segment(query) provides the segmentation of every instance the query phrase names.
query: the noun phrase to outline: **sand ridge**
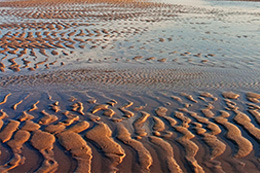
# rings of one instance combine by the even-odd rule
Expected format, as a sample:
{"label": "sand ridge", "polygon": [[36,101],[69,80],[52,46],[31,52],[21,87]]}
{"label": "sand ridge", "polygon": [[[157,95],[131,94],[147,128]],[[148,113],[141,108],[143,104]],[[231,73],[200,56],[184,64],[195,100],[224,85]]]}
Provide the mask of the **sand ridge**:
{"label": "sand ridge", "polygon": [[[149,106],[149,101],[146,101],[146,106],[142,109],[136,109],[137,103],[144,104],[133,96],[128,99],[113,98],[112,96],[99,98],[94,98],[89,96],[78,99],[74,96],[68,96],[68,102],[64,102],[64,98],[59,99],[48,94],[45,95],[46,100],[38,103],[38,109],[28,112],[28,108],[27,104],[36,103],[38,99],[34,98],[33,94],[28,98],[29,102],[23,102],[19,105],[20,109],[6,109],[13,106],[9,102],[16,102],[16,97],[22,98],[13,93],[8,102],[4,103],[1,112],[1,120],[3,123],[0,133],[2,142],[8,144],[3,147],[10,147],[12,152],[11,160],[7,160],[1,167],[1,171],[6,171],[20,169],[22,165],[26,165],[26,157],[23,153],[24,146],[30,144],[37,151],[42,154],[39,156],[44,159],[43,163],[39,163],[39,169],[36,171],[48,172],[62,169],[62,163],[55,159],[55,146],[59,143],[63,149],[69,152],[69,157],[74,158],[77,162],[76,171],[84,170],[92,171],[96,162],[94,153],[98,152],[101,158],[108,159],[103,169],[109,169],[113,171],[121,170],[123,165],[128,164],[125,160],[130,152],[126,150],[129,146],[137,156],[136,161],[138,168],[144,172],[153,171],[158,163],[156,156],[166,152],[168,154],[160,156],[162,164],[162,170],[184,172],[188,170],[192,170],[196,172],[201,172],[214,169],[222,172],[226,170],[224,156],[232,161],[236,164],[243,163],[247,168],[247,162],[237,162],[234,158],[240,159],[249,155],[253,150],[255,144],[248,140],[246,136],[242,135],[243,130],[247,132],[255,139],[259,140],[258,129],[254,122],[258,119],[251,119],[247,113],[251,113],[254,118],[258,109],[257,105],[252,106],[255,102],[236,100],[236,106],[241,105],[251,109],[239,110],[243,108],[231,109],[227,107],[225,111],[220,111],[221,115],[215,114],[217,108],[219,103],[224,110],[226,99],[221,93],[217,95],[203,95],[205,99],[201,100],[201,93],[189,93],[185,94],[179,93],[161,95],[168,100],[165,105],[160,104],[154,108]],[[210,153],[204,153],[205,160],[198,159],[199,150],[205,151],[196,141],[202,141],[202,147],[209,149]],[[71,101],[78,106],[78,102],[82,103],[83,113],[71,110]],[[124,112],[120,111],[122,107],[136,114],[131,117],[126,117]],[[236,147],[229,153],[229,143],[224,140],[231,140]],[[115,112],[113,117],[105,116],[104,112],[110,109]],[[213,113],[209,117],[200,110],[203,109],[208,109]],[[150,96],[148,98],[152,100],[165,100],[162,98]],[[59,105],[59,111],[54,111],[57,109],[51,109],[50,105]],[[17,118],[9,118],[14,112],[18,112]],[[230,119],[230,116],[233,111],[236,115]],[[173,94],[179,100],[179,102],[172,98]],[[183,155],[175,154],[184,151]],[[238,95],[242,98],[246,93]],[[151,148],[157,148],[155,153]],[[238,128],[238,124],[242,126],[242,129]],[[189,107],[184,105],[192,103]],[[225,127],[223,130],[219,126]],[[225,136],[220,135],[224,132]],[[196,104],[193,100],[197,100]],[[95,101],[90,101],[90,98]]]}
{"label": "sand ridge", "polygon": [[111,164],[108,168],[109,169],[112,171],[116,171],[117,170],[116,166],[122,162],[124,157],[125,157],[125,153],[122,147],[113,140],[113,138],[111,138],[112,132],[108,126],[107,125],[103,123],[99,123],[92,129],[86,133],[86,137],[91,140],[95,142],[98,147],[104,152],[105,156],[109,158],[110,159],[112,163]]}
{"label": "sand ridge", "polygon": [[76,133],[72,131],[66,131],[59,134],[58,133],[58,138],[60,141],[61,145],[69,151],[77,161],[78,162],[78,166],[76,170],[74,171],[79,172],[83,172],[81,171],[87,172],[91,172],[91,164],[92,154],[91,149],[87,144],[85,140],[79,135]]}
{"label": "sand ridge", "polygon": [[36,171],[39,172],[54,172],[57,170],[58,164],[56,160],[54,158],[53,147],[53,143],[54,143],[56,139],[55,139],[54,135],[50,134],[51,133],[44,132],[40,130],[35,130],[37,131],[34,131],[31,139],[31,143],[33,147],[39,151],[42,155],[44,159],[42,166]]}
{"label": "sand ridge", "polygon": [[[31,71],[33,71],[44,65],[45,69],[48,69],[59,61],[60,65],[64,65],[64,62],[59,59],[73,53],[75,49],[84,49],[86,46],[90,49],[100,47],[105,50],[108,45],[106,43],[131,33],[135,34],[143,32],[144,29],[138,28],[130,27],[126,33],[124,30],[116,30],[104,28],[93,28],[96,24],[91,21],[107,20],[136,19],[137,21],[140,16],[145,22],[146,14],[140,11],[151,11],[151,8],[157,9],[158,6],[163,6],[155,3],[142,2],[136,1],[112,1],[114,0],[101,2],[97,1],[79,1],[75,2],[49,1],[44,2],[32,1],[6,2],[1,2],[1,6],[11,6],[19,10],[1,9],[2,13],[2,16],[13,16],[20,17],[24,19],[51,19],[51,22],[37,22],[11,23],[13,24],[5,23],[0,25],[0,29],[10,29],[14,30],[2,34],[0,40],[1,54],[6,55],[1,60],[1,71],[6,71],[6,68],[18,73],[21,69],[26,68]],[[56,19],[78,19],[74,22],[62,22]],[[89,23],[82,22],[81,18],[90,19]],[[22,57],[23,65],[15,61]],[[37,6],[38,10],[33,10],[28,6]],[[132,12],[133,7],[135,7],[141,12]],[[2,61],[8,58],[9,65],[2,62]],[[39,55],[46,58],[39,62]],[[17,55],[17,57],[9,58],[9,55]],[[93,9],[93,3],[96,7],[97,11]],[[70,10],[71,7],[80,9]],[[33,61],[29,60],[33,57]]]}
{"label": "sand ridge", "polygon": [[195,160],[195,156],[197,153],[199,148],[198,147],[195,143],[190,140],[191,139],[195,137],[187,128],[189,127],[189,124],[191,121],[192,120],[187,117],[186,117],[180,112],[175,112],[175,117],[181,120],[183,125],[175,126],[175,129],[180,133],[184,135],[176,140],[184,147],[185,153],[185,158],[187,162],[191,165],[194,172],[204,172],[203,168],[198,164],[196,158]]}
{"label": "sand ridge", "polygon": [[150,136],[152,137],[149,137],[152,143],[153,143],[159,146],[164,150],[166,154],[167,159],[166,163],[167,162],[168,169],[170,172],[174,172],[181,173],[183,172],[179,166],[176,162],[174,158],[174,153],[172,148],[171,145],[162,139],[154,136]]}
{"label": "sand ridge", "polygon": [[[260,13],[252,12],[244,12],[236,11],[231,13],[223,10],[215,10],[204,8],[197,8],[192,6],[188,6],[155,2],[128,0],[76,1],[72,0],[66,1],[52,1],[48,0],[40,1],[27,0],[25,1],[20,1],[0,2],[2,8],[0,9],[1,15],[4,19],[0,24],[1,33],[0,36],[0,52],[1,56],[0,65],[1,72],[10,71],[18,72],[26,70],[33,71],[40,69],[51,69],[55,67],[60,67],[73,62],[85,62],[86,59],[79,58],[77,53],[83,54],[94,49],[98,51],[117,49],[117,45],[123,43],[119,41],[136,35],[141,36],[148,31],[155,23],[159,23],[163,21],[170,21],[187,23],[184,14],[205,15],[211,19],[223,21],[221,14],[225,18],[233,15],[258,16]],[[132,61],[151,63],[151,62],[162,63],[176,61],[186,61],[194,65],[202,66],[212,65],[211,58],[218,56],[214,53],[208,52],[192,52],[187,50],[182,53],[176,50],[171,52],[166,56],[148,55],[141,51],[141,55],[132,55],[132,58],[128,58],[127,61]],[[129,45],[129,52],[132,49],[146,49],[147,43],[163,44],[166,42],[172,42],[178,38],[168,37],[164,35],[165,38],[150,38],[141,45]],[[112,57],[108,56],[97,60],[101,62],[108,62],[121,61],[121,57]],[[21,23],[14,20],[9,20],[9,16],[21,19]],[[89,63],[96,61],[92,56],[87,56]],[[168,55],[179,53],[179,56],[172,58]],[[116,28],[110,26],[110,22],[116,22]],[[205,24],[198,20],[197,25]],[[193,25],[195,22],[189,22]]]}
{"label": "sand ridge", "polygon": [[[196,123],[196,129],[198,134],[203,136],[203,139],[207,145],[211,148],[210,155],[210,160],[214,160],[217,157],[224,153],[226,148],[226,145],[217,138],[216,135],[220,134],[221,133],[221,129],[214,123],[210,122],[207,118],[204,118],[198,115],[195,112],[189,111],[185,108],[181,110],[184,112],[186,112],[188,113],[198,121],[199,123]],[[207,126],[205,127],[211,131],[209,132],[207,132],[207,130],[201,127],[203,126],[200,123],[206,124]]]}
{"label": "sand ridge", "polygon": [[1,172],[7,172],[7,171],[12,169],[16,167],[20,164],[23,164],[25,161],[25,157],[22,156],[21,153],[22,152],[21,149],[24,143],[28,141],[30,137],[31,136],[29,132],[25,130],[18,130],[15,134],[12,140],[8,141],[7,145],[12,149],[13,154],[13,158],[1,168],[0,167]]}
{"label": "sand ridge", "polygon": [[229,122],[228,121],[224,116],[228,116],[230,115],[226,112],[221,111],[222,115],[223,116],[216,117],[215,119],[217,123],[221,124],[227,128],[228,130],[227,135],[226,133],[227,138],[235,142],[238,146],[238,150],[236,154],[233,156],[238,158],[240,157],[244,157],[248,155],[253,149],[251,142],[242,136],[241,132],[237,126]]}
{"label": "sand ridge", "polygon": [[144,147],[142,143],[138,141],[131,138],[131,135],[125,127],[121,124],[120,123],[117,127],[118,133],[117,138],[127,145],[131,146],[133,148],[137,151],[138,155],[138,161],[141,166],[141,172],[149,172],[149,168],[152,164],[153,160],[152,161],[152,157],[149,151]]}

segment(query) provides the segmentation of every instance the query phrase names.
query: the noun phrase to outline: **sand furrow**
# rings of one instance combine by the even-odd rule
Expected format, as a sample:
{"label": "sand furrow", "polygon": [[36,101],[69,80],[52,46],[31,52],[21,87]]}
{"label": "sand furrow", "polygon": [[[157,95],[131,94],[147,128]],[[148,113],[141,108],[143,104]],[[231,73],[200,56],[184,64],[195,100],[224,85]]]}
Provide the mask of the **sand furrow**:
{"label": "sand furrow", "polygon": [[247,105],[249,109],[253,109],[260,110],[260,106],[257,105],[253,103],[246,103],[246,105]]}
{"label": "sand furrow", "polygon": [[[211,130],[210,131],[209,134],[213,135],[217,135],[221,133],[221,131],[220,127],[216,124],[210,121],[208,121],[210,120],[206,118],[198,115],[196,112],[189,111],[189,110],[185,108],[182,108],[178,110],[182,110],[184,112],[190,113],[188,114],[193,117],[199,122],[207,125],[207,129]],[[214,113],[213,116],[209,116],[212,117],[214,117]]]}
{"label": "sand furrow", "polygon": [[193,171],[197,173],[201,173],[204,172],[203,168],[198,164],[196,159],[195,158],[196,155],[199,149],[199,148],[195,143],[190,140],[191,139],[195,137],[186,127],[180,126],[175,126],[175,129],[180,133],[184,135],[180,137],[175,140],[180,143],[184,148],[185,154],[185,158],[186,160],[192,168]]}
{"label": "sand furrow", "polygon": [[60,123],[56,124],[51,124],[44,128],[44,131],[55,135],[56,134],[60,133],[66,129],[66,127],[63,123]]}
{"label": "sand furrow", "polygon": [[23,111],[22,113],[18,118],[18,120],[22,122],[28,120],[30,120],[34,119],[34,116],[28,113],[26,112],[28,111]]}
{"label": "sand furrow", "polygon": [[128,108],[133,105],[133,102],[129,102],[129,103],[119,108],[120,111],[123,112],[125,117],[130,118],[134,116],[134,113],[133,112],[126,109],[127,108]]}
{"label": "sand furrow", "polygon": [[79,116],[72,114],[68,111],[66,111],[62,114],[66,116],[66,119],[64,121],[60,122],[66,126],[69,126],[75,122],[79,120]]}
{"label": "sand furrow", "polygon": [[[208,125],[206,126],[210,131],[211,132],[207,132],[207,130],[203,129],[201,125],[198,123],[196,123],[196,129],[198,134],[203,136],[203,139],[205,142],[210,148],[210,160],[214,160],[217,157],[223,154],[226,148],[226,145],[217,138],[216,135],[220,134],[221,132],[221,128],[220,130],[219,126],[205,118],[198,115],[197,114],[196,112],[189,111],[185,108],[181,110],[190,114],[189,115],[196,119],[198,122]],[[211,115],[210,117],[212,117]]]}
{"label": "sand furrow", "polygon": [[[202,112],[200,106],[205,106],[204,103],[199,102],[188,108],[182,108],[176,109],[182,112],[175,112],[175,117],[167,116],[171,103],[159,97],[155,97],[161,105],[166,101],[167,108],[162,106],[153,108],[148,103],[144,109],[154,114],[154,115],[141,111],[141,116],[134,119],[128,119],[124,118],[122,124],[115,120],[111,121],[107,118],[101,119],[116,127],[116,138],[131,147],[136,154],[135,162],[139,164],[142,172],[148,172],[154,169],[152,164],[153,160],[158,158],[152,158],[152,154],[162,154],[158,151],[162,151],[163,155],[159,157],[163,170],[167,169],[171,172],[181,172],[182,170],[174,159],[173,148],[167,140],[178,142],[183,148],[184,154],[179,157],[186,160],[185,166],[189,165],[189,169],[195,172],[203,172],[204,170],[201,165],[205,165],[208,169],[223,172],[225,169],[226,162],[220,156],[225,152],[226,146],[217,136],[222,132],[216,122],[227,129],[226,137],[237,145],[237,150],[233,150],[235,158],[246,157],[253,149],[251,142],[243,136],[237,125],[228,122],[229,113],[221,110],[221,116],[215,117],[213,112],[218,105],[207,103],[206,108],[212,111],[212,116],[198,116]],[[20,165],[24,164],[25,158],[19,153],[26,142],[31,143],[36,141],[34,134],[39,132],[44,138],[38,141],[52,141],[53,136],[64,143],[71,142],[69,138],[81,141],[74,148],[68,144],[60,144],[71,153],[70,157],[75,159],[78,163],[76,171],[85,169],[89,173],[91,169],[92,151],[84,148],[85,143],[80,140],[84,140],[81,134],[86,132],[87,140],[91,141],[102,153],[105,156],[110,160],[102,169],[108,166],[111,171],[116,171],[119,164],[124,167],[126,163],[122,161],[126,154],[122,147],[113,139],[110,128],[104,122],[98,123],[95,115],[91,113],[99,114],[99,110],[101,114],[110,109],[108,106],[115,106],[115,101],[110,103],[96,105],[92,108],[86,110],[85,116],[75,115],[68,111],[63,112],[59,109],[56,115],[50,114],[43,110],[43,117],[37,117],[38,124],[32,121],[35,118],[24,110],[17,119],[21,122],[22,127],[17,131],[19,125],[10,133],[8,138],[5,142],[11,147],[13,158],[5,163],[1,166],[1,171],[6,172],[17,167],[20,169]],[[242,126],[252,137],[259,141],[259,130],[250,120],[248,115],[237,110],[233,110],[236,114],[234,120],[237,124]],[[56,172],[58,163],[54,159],[53,151],[39,150],[41,144],[31,144],[44,155],[44,160],[39,172]],[[196,158],[199,151],[198,145],[191,140],[196,136],[190,131],[195,129],[199,138],[195,138],[207,144],[201,147],[209,146],[209,153],[204,154],[202,164]],[[244,103],[251,108],[247,111],[258,111],[258,105],[237,100],[236,105]],[[147,139],[156,146],[159,150],[154,152],[148,149]],[[170,138],[174,135],[172,131],[166,131],[167,125],[182,135],[176,138]],[[133,129],[127,127],[131,126],[132,121],[137,140],[132,138],[130,132]],[[90,123],[84,120],[93,117],[94,125],[89,129]],[[70,100],[75,103],[72,108],[78,109],[79,105],[75,98]],[[49,105],[45,105],[55,112],[51,107],[60,105],[57,101]],[[7,117],[6,113],[1,110],[0,119]],[[147,129],[152,129],[155,133],[146,133]],[[14,135],[21,133],[25,135],[19,138]],[[228,99],[223,99],[224,103],[233,101]],[[0,133],[0,138],[7,125],[7,124]],[[53,102],[52,98],[48,97],[47,100]],[[228,161],[234,157],[227,156]],[[102,97],[112,99],[103,94]],[[142,102],[145,102],[147,98],[142,98]],[[65,119],[61,118],[60,114],[64,115]],[[51,147],[55,145],[55,139]],[[39,124],[45,125],[42,128]],[[32,133],[32,137],[30,139],[30,133]],[[131,99],[135,100],[132,95]],[[34,145],[38,145],[37,149]],[[148,137],[141,139],[144,136]],[[175,118],[179,119],[177,122]],[[179,125],[177,125],[180,119]]]}
{"label": "sand furrow", "polygon": [[34,130],[32,137],[30,141],[33,147],[39,151],[42,155],[44,159],[44,160],[40,168],[36,170],[40,173],[54,172],[56,171],[58,167],[58,163],[57,162],[54,158],[53,147],[53,145],[56,139],[55,136],[47,132],[44,132],[40,130],[36,130],[35,132]]}
{"label": "sand furrow", "polygon": [[16,103],[11,107],[15,110],[16,110],[18,105],[20,105],[23,101],[24,100],[20,100],[20,101]]}
{"label": "sand furrow", "polygon": [[250,118],[244,113],[238,110],[235,110],[236,116],[234,118],[235,121],[239,124],[243,126],[245,130],[246,129],[259,143],[260,141],[260,129],[258,128],[253,124],[252,123]]}
{"label": "sand furrow", "polygon": [[160,117],[165,117],[168,110],[167,108],[163,107],[158,107],[155,111],[156,115]]}
{"label": "sand furrow", "polygon": [[86,141],[78,134],[72,131],[67,131],[65,132],[59,133],[57,136],[58,139],[60,144],[68,151],[70,151],[71,154],[73,158],[77,160],[77,165],[78,163],[76,170],[73,171],[77,172],[85,172],[90,173],[91,171],[91,161],[93,156],[92,155],[92,151],[90,147],[88,146]]}
{"label": "sand furrow", "polygon": [[237,110],[238,108],[235,102],[228,99],[224,99],[225,102],[227,106],[226,109],[229,110]]}
{"label": "sand furrow", "polygon": [[182,96],[184,96],[189,100],[195,103],[199,102],[193,98],[193,96],[186,93],[181,93]]}
{"label": "sand furrow", "polygon": [[210,160],[214,160],[217,157],[221,155],[225,152],[226,148],[226,147],[225,143],[221,142],[217,137],[208,133],[204,133],[206,134],[202,134],[203,138],[203,139],[207,145],[211,148],[210,155]]}
{"label": "sand furrow", "polygon": [[259,103],[260,95],[260,94],[255,93],[251,92],[248,92],[246,95],[247,99],[252,102],[257,103]]}
{"label": "sand furrow", "polygon": [[0,131],[4,123],[2,119],[0,119]]}
{"label": "sand furrow", "polygon": [[40,119],[38,123],[41,125],[47,125],[54,122],[58,120],[58,117],[52,114],[47,113],[45,110],[42,110],[41,112],[44,116]]}
{"label": "sand furrow", "polygon": [[238,148],[235,154],[234,153],[234,157],[239,158],[244,157],[251,153],[252,149],[253,151],[253,146],[250,141],[243,137],[239,128],[235,125],[227,121],[229,120],[225,117],[230,115],[226,112],[221,110],[222,116],[216,117],[215,120],[218,123],[224,126],[227,130],[226,137],[232,141],[236,144]]}
{"label": "sand furrow", "polygon": [[84,107],[82,102],[77,102],[78,106],[79,106],[77,112],[82,115],[84,115],[84,111],[83,113],[84,109]]}
{"label": "sand furrow", "polygon": [[6,95],[5,96],[2,102],[0,102],[0,106],[1,105],[7,102],[8,97],[12,94],[10,93]]}
{"label": "sand furrow", "polygon": [[31,132],[35,131],[39,129],[40,129],[41,126],[39,124],[32,122],[34,121],[26,120],[25,123],[21,128],[21,130],[23,130]]}
{"label": "sand furrow", "polygon": [[174,118],[165,116],[164,118],[167,122],[168,120],[168,122],[172,128],[173,127],[177,124],[177,122]]}
{"label": "sand furrow", "polygon": [[205,116],[205,117],[209,118],[213,118],[214,116],[214,114],[210,109],[206,108],[205,109],[201,109],[201,111]]}
{"label": "sand furrow", "polygon": [[184,148],[185,152],[185,158],[186,160],[192,168],[193,171],[196,172],[204,172],[203,168],[198,164],[196,159],[195,158],[196,155],[199,149],[199,148],[195,143],[190,140],[196,136],[188,130],[189,124],[191,122],[192,122],[190,118],[186,117],[183,113],[179,112],[176,111],[174,115],[174,116],[182,121],[182,126],[174,126],[174,128],[180,133],[184,135],[182,136],[177,138],[176,141],[180,143]]}
{"label": "sand furrow", "polygon": [[18,128],[20,124],[20,123],[21,122],[17,121],[10,119],[8,123],[2,130],[0,133],[0,138],[2,142],[3,143],[4,143],[10,140],[13,134]]}
{"label": "sand furrow", "polygon": [[98,148],[100,148],[104,155],[110,159],[112,163],[108,169],[112,171],[116,171],[119,169],[115,168],[122,162],[124,157],[125,157],[125,153],[122,147],[113,140],[112,136],[112,132],[108,126],[104,123],[100,122],[102,123],[95,124],[97,125],[92,129],[88,131],[87,130],[86,136],[89,140],[93,141]]}
{"label": "sand furrow", "polygon": [[115,100],[113,99],[108,102],[106,103],[113,107],[117,104],[119,103]]}
{"label": "sand furrow", "polygon": [[159,118],[157,117],[153,117],[154,124],[153,125],[152,129],[154,130],[154,134],[157,136],[161,136],[160,132],[164,131],[165,129],[165,125],[163,121]]}
{"label": "sand furrow", "polygon": [[195,129],[198,135],[200,135],[204,138],[201,139],[210,147],[210,155],[209,160],[210,158],[210,164],[212,164],[214,170],[217,170],[217,172],[224,172],[221,166],[221,162],[217,161],[213,161],[215,158],[223,154],[226,148],[226,145],[222,142],[215,136],[208,133],[206,133],[206,131],[200,123],[194,122],[195,126],[196,126]]}
{"label": "sand furrow", "polygon": [[28,111],[29,112],[31,112],[38,109],[37,104],[41,101],[36,101],[31,107]]}
{"label": "sand furrow", "polygon": [[112,118],[113,116],[114,114],[115,116],[115,111],[111,109],[108,108],[108,109],[104,111],[103,115],[108,116],[106,117]]}
{"label": "sand furrow", "polygon": [[65,130],[65,132],[70,132],[79,133],[89,128],[90,124],[86,121],[83,121],[79,122],[71,127]]}
{"label": "sand furrow", "polygon": [[4,172],[8,172],[8,171],[17,167],[24,164],[26,158],[21,155],[22,151],[21,151],[23,144],[29,140],[30,136],[31,136],[29,132],[24,130],[18,130],[15,134],[12,140],[8,141],[7,145],[11,148],[13,156],[11,160],[6,163],[2,166],[0,166],[0,171],[4,173]]}
{"label": "sand furrow", "polygon": [[182,121],[182,126],[186,128],[190,127],[189,126],[189,124],[192,120],[189,118],[185,116],[184,115],[183,113],[176,111],[174,112],[174,116]]}
{"label": "sand furrow", "polygon": [[104,104],[100,104],[95,106],[94,106],[91,112],[92,113],[94,114],[99,111],[103,110],[107,110],[108,109],[108,105]]}
{"label": "sand furrow", "polygon": [[3,109],[0,109],[0,131],[4,123],[3,120],[4,118],[8,118],[9,117],[6,112],[3,111]]}
{"label": "sand furrow", "polygon": [[[75,112],[77,112],[77,111],[79,107],[78,103],[73,103],[71,106],[71,110]],[[74,101],[74,99],[72,100],[70,101]],[[75,100],[76,100],[77,99],[75,99]]]}
{"label": "sand furrow", "polygon": [[147,135],[147,133],[144,128],[143,129],[144,124],[150,116],[150,114],[146,112],[142,111],[141,110],[141,114],[142,114],[140,118],[136,119],[133,124],[135,131],[135,132],[138,136],[142,137]]}
{"label": "sand furrow", "polygon": [[202,97],[210,98],[214,101],[217,101],[218,99],[218,98],[213,96],[211,93],[207,92],[201,92],[200,95]]}
{"label": "sand furrow", "polygon": [[134,116],[134,113],[131,111],[127,110],[124,108],[119,108],[120,111],[123,112],[125,117],[130,118]]}
{"label": "sand furrow", "polygon": [[123,142],[123,143],[132,147],[137,153],[138,157],[138,161],[141,167],[140,173],[141,172],[145,172],[149,171],[150,166],[151,166],[153,161],[152,157],[150,153],[144,146],[142,143],[143,142],[140,142],[131,138],[131,134],[128,131],[122,124],[118,124],[117,129],[118,133],[117,138]]}
{"label": "sand furrow", "polygon": [[184,172],[182,170],[174,158],[174,153],[173,149],[169,143],[160,138],[152,136],[149,137],[149,138],[151,142],[159,146],[164,152],[166,156],[166,161],[169,172],[180,173]]}
{"label": "sand furrow", "polygon": [[240,95],[235,93],[231,91],[227,92],[223,92],[222,95],[224,98],[229,99],[237,99],[241,96]]}
{"label": "sand furrow", "polygon": [[66,110],[63,114],[68,118],[64,119],[66,120],[60,121],[56,124],[51,124],[46,127],[45,127],[44,131],[45,131],[52,134],[58,134],[62,132],[72,132],[79,133],[85,130],[89,127],[89,123],[86,121],[82,121],[78,123],[75,124],[67,129],[66,128],[75,122],[79,120],[79,116],[74,115],[67,111]]}
{"label": "sand furrow", "polygon": [[88,117],[91,121],[96,122],[102,119],[100,117],[88,112],[86,113],[86,117]]}
{"label": "sand furrow", "polygon": [[60,111],[61,109],[59,105],[59,102],[57,101],[52,104],[50,106],[49,104],[49,108],[55,112],[56,113]]}
{"label": "sand furrow", "polygon": [[252,109],[248,110],[249,113],[253,115],[259,125],[260,123],[260,114],[258,110],[250,110]]}

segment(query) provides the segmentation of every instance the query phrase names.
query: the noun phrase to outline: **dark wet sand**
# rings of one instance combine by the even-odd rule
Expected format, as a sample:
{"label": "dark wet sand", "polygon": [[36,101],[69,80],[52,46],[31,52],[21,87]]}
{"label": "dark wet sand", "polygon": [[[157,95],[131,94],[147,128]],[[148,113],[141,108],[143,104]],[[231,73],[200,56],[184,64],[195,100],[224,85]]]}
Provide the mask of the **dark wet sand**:
{"label": "dark wet sand", "polygon": [[[4,124],[1,128],[0,136],[1,140],[1,171],[19,172],[36,170],[46,172],[54,171],[61,172],[80,171],[98,171],[103,172],[108,170],[113,171],[119,170],[129,172],[141,171],[162,172],[188,172],[192,171],[199,172],[226,171],[224,172],[258,170],[258,152],[257,148],[259,139],[258,119],[260,114],[258,105],[260,95],[252,92],[236,92],[226,91],[221,93],[216,91],[187,93],[181,92],[157,92],[153,93],[147,92],[143,93],[133,92],[124,93],[110,92],[63,92],[55,91],[48,93],[40,93],[35,91],[30,93],[14,92],[5,101],[6,95],[1,96],[6,103],[2,103],[1,120]],[[12,105],[16,104],[20,99],[24,101],[15,110],[11,109]],[[104,162],[101,167],[100,161]],[[27,94],[31,95],[25,99]]]}

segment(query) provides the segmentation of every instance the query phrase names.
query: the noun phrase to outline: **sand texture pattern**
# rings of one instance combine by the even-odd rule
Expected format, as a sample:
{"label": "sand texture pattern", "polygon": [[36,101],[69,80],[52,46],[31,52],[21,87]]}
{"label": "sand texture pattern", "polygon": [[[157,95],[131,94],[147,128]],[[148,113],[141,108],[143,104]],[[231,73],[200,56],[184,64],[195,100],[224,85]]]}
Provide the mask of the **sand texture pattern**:
{"label": "sand texture pattern", "polygon": [[[141,103],[136,94],[131,94],[131,100],[128,93],[120,96],[94,94],[96,102],[87,102],[90,98],[88,94],[55,92],[50,98],[50,93],[31,96],[27,103],[21,103],[19,110],[8,109],[17,98],[22,97],[14,93],[7,100],[2,111],[1,119],[3,123],[0,133],[2,144],[1,150],[2,160],[1,172],[33,169],[38,172],[56,172],[73,170],[77,172],[85,171],[90,172],[96,170],[102,171],[106,170],[115,171],[135,171],[148,172],[152,171],[167,172],[204,172],[216,170],[223,172],[241,169],[259,170],[258,166],[253,166],[257,161],[252,149],[258,145],[259,137],[259,129],[257,120],[254,116],[259,116],[258,108],[250,106],[253,102],[238,99],[249,95],[245,93],[235,93],[240,96],[236,100],[237,109],[232,110],[228,107],[223,107],[222,101],[225,101],[224,92],[212,94],[216,100],[206,96],[201,99],[201,93],[191,93],[193,101],[187,98],[187,93],[160,93],[160,97],[147,94],[143,95]],[[37,167],[27,163],[29,155],[24,153],[24,149],[40,152],[36,157],[44,160],[37,162]],[[71,111],[70,102],[75,103],[81,102],[84,108],[83,113]],[[75,164],[68,161],[63,163],[57,155],[61,151],[68,151],[68,155],[59,157],[75,159]],[[38,109],[28,113],[21,108],[30,108],[31,103],[35,103],[40,97],[43,101],[38,103]],[[59,101],[60,109],[59,113],[47,107],[52,104]],[[212,116],[208,116],[200,110],[206,104],[206,108],[212,112]],[[133,112],[133,116],[126,116],[122,109],[128,105],[127,110]],[[103,114],[108,109],[113,110],[114,116],[110,117]],[[136,109],[143,101],[147,104],[142,110]],[[105,164],[98,166],[99,160],[104,160]],[[3,152],[8,148],[12,149],[9,154]],[[243,159],[250,156],[251,160]],[[70,100],[72,94],[75,100]],[[177,96],[181,102],[176,102]],[[100,119],[93,119],[95,115]],[[116,104],[111,104],[112,99]],[[187,108],[187,104],[193,105]]]}

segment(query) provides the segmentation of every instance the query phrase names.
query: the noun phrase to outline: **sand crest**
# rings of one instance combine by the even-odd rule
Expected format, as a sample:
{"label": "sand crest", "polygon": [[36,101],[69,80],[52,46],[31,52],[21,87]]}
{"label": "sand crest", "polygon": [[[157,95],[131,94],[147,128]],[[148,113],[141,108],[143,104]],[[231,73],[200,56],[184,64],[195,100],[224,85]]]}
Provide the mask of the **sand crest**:
{"label": "sand crest", "polygon": [[43,172],[43,173],[47,172],[51,172],[56,171],[58,167],[58,163],[57,162],[54,158],[53,147],[53,143],[54,143],[56,139],[55,138],[52,134],[45,132],[44,132],[40,130],[36,130],[35,132],[34,130],[30,143],[31,141],[32,146],[39,151],[42,155],[44,159],[42,166],[36,171],[39,172]]}
{"label": "sand crest", "polygon": [[101,150],[105,155],[107,157],[111,160],[112,163],[108,169],[110,169],[111,171],[115,171],[117,170],[116,166],[122,162],[124,157],[125,157],[125,153],[122,147],[114,141],[111,137],[112,132],[107,125],[103,123],[99,123],[92,129],[86,133],[86,137],[94,142]]}
{"label": "sand crest", "polygon": [[20,122],[14,120],[10,120],[8,124],[4,127],[0,133],[0,138],[3,143],[4,143],[10,140],[13,134],[18,128],[18,127],[20,124]]}
{"label": "sand crest", "polygon": [[[238,146],[238,150],[235,154],[235,155],[233,156],[238,158],[247,156],[253,149],[251,142],[242,136],[241,132],[237,126],[229,122],[228,121],[225,117],[221,116],[215,118],[216,122],[223,125],[228,131],[226,135],[228,139],[232,140]],[[222,112],[222,114],[226,114],[226,112]]]}
{"label": "sand crest", "polygon": [[91,166],[92,152],[90,147],[88,146],[86,142],[81,136],[76,133],[72,131],[67,131],[59,134],[57,136],[61,145],[72,154],[73,158],[75,158],[77,161],[77,170],[76,168],[75,172],[91,172]]}
{"label": "sand crest", "polygon": [[148,172],[149,170],[149,168],[152,164],[153,160],[151,155],[149,151],[144,147],[142,143],[138,141],[131,138],[131,135],[125,127],[121,124],[120,123],[117,127],[118,133],[117,138],[127,145],[131,146],[134,150],[135,149],[138,154],[138,161],[141,167],[141,172]]}

